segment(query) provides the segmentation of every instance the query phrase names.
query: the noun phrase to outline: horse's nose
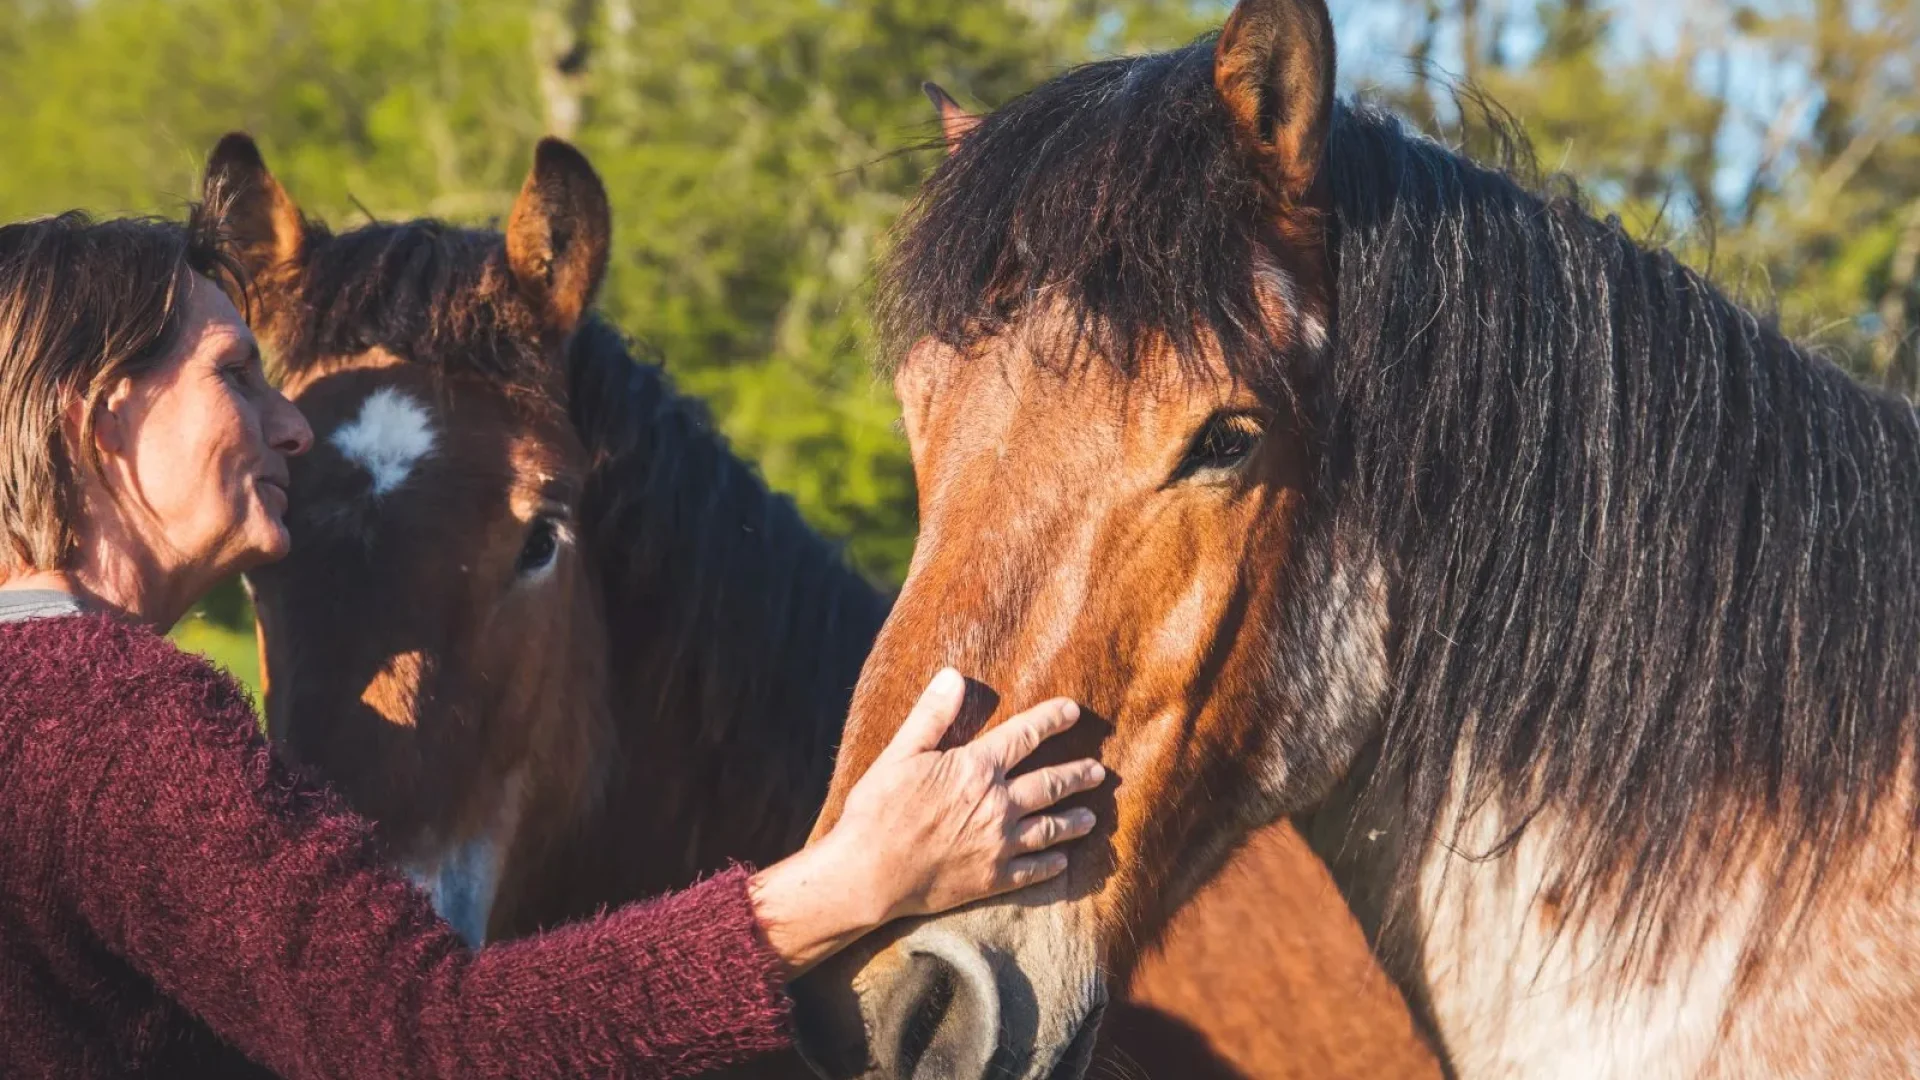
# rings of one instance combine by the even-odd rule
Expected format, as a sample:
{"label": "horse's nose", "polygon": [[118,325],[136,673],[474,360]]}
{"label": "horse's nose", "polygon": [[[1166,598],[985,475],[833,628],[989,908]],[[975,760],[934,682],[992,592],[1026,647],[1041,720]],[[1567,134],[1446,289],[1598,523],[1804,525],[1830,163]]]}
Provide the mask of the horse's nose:
{"label": "horse's nose", "polygon": [[873,1049],[880,1075],[898,1080],[978,1080],[988,1075],[999,1040],[1001,1012],[998,987],[990,964],[977,948],[955,935],[935,933],[913,942],[906,965],[872,1003]]}

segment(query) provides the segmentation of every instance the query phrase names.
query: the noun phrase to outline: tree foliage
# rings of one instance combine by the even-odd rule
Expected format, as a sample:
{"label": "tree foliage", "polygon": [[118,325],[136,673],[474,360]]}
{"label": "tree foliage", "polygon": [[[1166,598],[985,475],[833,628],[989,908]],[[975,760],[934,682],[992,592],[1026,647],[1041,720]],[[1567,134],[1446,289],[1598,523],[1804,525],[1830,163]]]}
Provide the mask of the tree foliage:
{"label": "tree foliage", "polygon": [[[427,215],[479,223],[506,213],[538,136],[554,131],[580,143],[603,173],[615,203],[617,239],[603,310],[651,346],[686,389],[710,398],[731,438],[879,581],[902,574],[914,532],[912,483],[890,393],[873,379],[868,304],[874,254],[937,151],[921,79],[939,80],[969,105],[994,105],[1081,59],[1185,42],[1219,22],[1229,4],[1209,0],[285,0],[0,0],[0,220],[82,206],[98,211],[175,213],[194,194],[201,158],[224,131],[249,129],[308,212],[336,224]],[[1477,86],[1516,118],[1542,166],[1577,177],[1601,209],[1683,250],[1765,305],[1774,296],[1789,326],[1873,378],[1919,387],[1920,255],[1920,7],[1911,0],[1804,0],[1787,3],[1680,1],[1658,9],[1590,0],[1366,0],[1336,5],[1346,83],[1389,97],[1437,136],[1473,146],[1481,131],[1455,90]],[[1354,49],[1350,26],[1390,25],[1389,40]]]}
{"label": "tree foliage", "polygon": [[1474,144],[1476,108],[1456,108],[1447,88],[1464,84],[1480,89],[1518,122],[1541,166],[1576,178],[1597,203],[1652,240],[1668,242],[1761,308],[1776,307],[1787,329],[1861,375],[1912,395],[1920,390],[1920,289],[1920,5],[1911,0],[1680,0],[1659,6],[1547,0],[1528,6],[1465,0],[1448,9],[1428,1],[1407,4],[1403,48],[1412,61],[1413,77],[1387,78],[1384,92],[1442,136]]}
{"label": "tree foliage", "polygon": [[855,560],[882,581],[902,574],[913,534],[913,496],[890,393],[869,374],[867,300],[873,251],[930,160],[931,110],[918,85],[933,77],[971,101],[998,101],[1096,52],[1178,42],[1201,32],[1218,11],[1159,3],[1095,4],[1047,0],[721,0],[689,5],[676,0],[287,0],[51,0],[9,6],[0,17],[0,140],[13,157],[0,179],[0,219],[82,205],[106,212],[173,212],[193,195],[203,154],[225,130],[249,129],[306,210],[334,223],[428,215],[470,222],[497,220],[510,206],[535,139],[551,130],[577,141],[601,170],[615,201],[617,240],[602,309],[655,350],[687,390],[710,398],[733,440],[824,529],[847,539]]}

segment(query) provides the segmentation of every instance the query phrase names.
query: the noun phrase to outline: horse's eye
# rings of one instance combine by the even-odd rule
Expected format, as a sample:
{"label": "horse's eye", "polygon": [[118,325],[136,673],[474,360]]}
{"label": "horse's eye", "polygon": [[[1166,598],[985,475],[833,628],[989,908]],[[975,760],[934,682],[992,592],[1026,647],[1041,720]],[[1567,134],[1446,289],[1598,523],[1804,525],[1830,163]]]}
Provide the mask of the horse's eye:
{"label": "horse's eye", "polygon": [[530,575],[546,568],[552,564],[558,553],[558,527],[552,519],[543,517],[534,522],[516,562],[516,573],[522,576]]}
{"label": "horse's eye", "polygon": [[1174,476],[1176,481],[1215,475],[1239,467],[1254,453],[1263,434],[1263,425],[1257,417],[1244,413],[1223,412],[1212,415],[1195,435]]}

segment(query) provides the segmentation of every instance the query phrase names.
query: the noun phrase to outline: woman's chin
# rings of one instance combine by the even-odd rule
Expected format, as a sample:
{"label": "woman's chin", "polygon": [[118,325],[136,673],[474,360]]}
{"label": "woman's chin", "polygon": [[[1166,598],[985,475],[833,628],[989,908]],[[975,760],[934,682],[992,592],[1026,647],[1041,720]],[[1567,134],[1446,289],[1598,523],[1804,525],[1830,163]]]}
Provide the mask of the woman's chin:
{"label": "woman's chin", "polygon": [[255,518],[247,530],[247,543],[232,572],[239,573],[285,558],[292,548],[290,534],[285,525],[271,515]]}
{"label": "woman's chin", "polygon": [[257,549],[260,563],[277,561],[286,557],[291,550],[291,536],[285,526],[275,523],[265,541]]}

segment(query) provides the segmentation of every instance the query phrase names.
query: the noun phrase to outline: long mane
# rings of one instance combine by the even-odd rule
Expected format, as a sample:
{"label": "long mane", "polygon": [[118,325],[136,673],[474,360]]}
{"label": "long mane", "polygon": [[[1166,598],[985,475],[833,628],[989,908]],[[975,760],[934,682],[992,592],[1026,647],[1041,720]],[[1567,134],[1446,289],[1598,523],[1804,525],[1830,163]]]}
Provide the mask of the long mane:
{"label": "long mane", "polygon": [[653,891],[680,885],[730,858],[768,862],[799,847],[823,798],[854,682],[888,608],[888,599],[847,564],[839,548],[810,529],[790,499],[775,492],[732,450],[701,403],[678,393],[665,370],[598,315],[589,316],[558,359],[544,347],[510,276],[500,233],[427,221],[370,224],[335,236],[311,225],[297,308],[284,325],[276,365],[284,373],[327,357],[351,356],[377,348],[429,368],[441,379],[481,379],[527,410],[565,413],[592,463],[578,516],[603,596],[610,641],[611,706],[628,769],[625,806],[681,847],[656,868]]}
{"label": "long mane", "polygon": [[1339,225],[1339,345],[1333,368],[1334,442],[1360,529],[1392,550],[1405,603],[1382,759],[1388,774],[1406,784],[1405,816],[1414,836],[1439,834],[1443,804],[1456,787],[1466,807],[1498,797],[1518,823],[1548,805],[1576,814],[1558,869],[1573,912],[1602,910],[1638,944],[1672,946],[1655,915],[1722,882],[1739,862],[1758,859],[1769,883],[1761,930],[1777,926],[1865,841],[1874,809],[1891,804],[1920,816],[1907,782],[1920,687],[1920,422],[1911,403],[1862,388],[1831,363],[1809,355],[1664,251],[1640,249],[1615,223],[1596,221],[1574,196],[1542,197],[1368,112],[1346,113],[1329,157]]}
{"label": "long mane", "polygon": [[1111,361],[1131,370],[1142,335],[1161,335],[1186,354],[1210,338],[1236,377],[1309,403],[1328,532],[1366,542],[1391,570],[1398,619],[1374,798],[1389,798],[1408,838],[1395,893],[1410,898],[1420,863],[1446,836],[1450,798],[1502,806],[1518,837],[1541,809],[1568,811],[1555,857],[1568,920],[1597,915],[1657,952],[1685,902],[1757,863],[1770,889],[1762,923],[1778,927],[1865,841],[1874,812],[1898,806],[1920,830],[1910,772],[1920,693],[1920,422],[1911,403],[1863,388],[1663,251],[1642,249],[1615,223],[1596,220],[1568,183],[1545,190],[1411,133],[1386,112],[1340,105],[1327,149],[1337,277],[1336,339],[1327,357],[1282,356],[1261,339],[1253,312],[1258,251],[1271,235],[1211,84],[1212,46],[1207,41],[1173,53],[1080,67],[994,112],[937,171],[911,211],[882,283],[892,349],[927,334],[957,343],[1007,324],[1023,306],[1065,297]]}
{"label": "long mane", "polygon": [[569,352],[569,397],[574,425],[596,460],[582,508],[609,602],[613,638],[635,665],[623,680],[651,698],[644,710],[663,726],[698,718],[700,754],[676,780],[688,808],[713,803],[744,832],[763,836],[758,850],[695,850],[724,835],[690,836],[685,865],[689,876],[729,858],[768,862],[799,848],[823,800],[855,681],[889,608],[888,600],[845,562],[838,547],[811,530],[789,498],[771,492],[750,466],[732,452],[701,403],[677,393],[660,365],[636,362],[626,339],[597,317],[577,331]]}

